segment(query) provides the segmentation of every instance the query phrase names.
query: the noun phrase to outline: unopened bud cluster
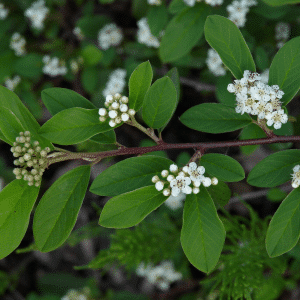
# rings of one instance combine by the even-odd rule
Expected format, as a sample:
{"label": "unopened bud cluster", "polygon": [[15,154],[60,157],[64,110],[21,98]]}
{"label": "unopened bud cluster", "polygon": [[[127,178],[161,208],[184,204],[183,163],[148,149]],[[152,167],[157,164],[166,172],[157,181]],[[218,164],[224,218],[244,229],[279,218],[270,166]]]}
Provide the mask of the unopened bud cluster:
{"label": "unopened bud cluster", "polygon": [[270,86],[262,82],[260,74],[256,73],[251,73],[250,71],[246,70],[243,75],[243,78],[239,80],[234,80],[234,84],[229,84],[227,89],[230,93],[234,93],[236,95],[236,99],[237,105],[235,109],[237,113],[248,113],[253,115],[257,115],[257,119],[266,119],[268,127],[273,125],[275,129],[281,128],[282,124],[287,123],[288,119],[287,115],[281,107],[282,102],[280,100],[285,93],[281,90],[280,90],[278,85],[274,85]]}
{"label": "unopened bud cluster", "polygon": [[292,187],[294,188],[298,188],[300,185],[300,165],[296,165],[293,169],[292,180]]}
{"label": "unopened bud cluster", "polygon": [[[47,154],[51,151],[49,147],[46,147],[43,151],[41,148],[38,141],[31,142],[30,131],[23,132],[19,132],[20,136],[17,137],[11,149],[13,156],[19,158],[14,161],[14,165],[19,166],[16,168],[14,168],[13,172],[16,176],[16,179],[23,179],[28,182],[28,186],[40,186],[43,173],[47,164]],[[27,170],[27,168],[32,168],[31,170]]]}
{"label": "unopened bud cluster", "polygon": [[122,96],[118,93],[117,92],[114,96],[110,95],[106,96],[105,107],[107,108],[101,108],[99,109],[99,113],[100,117],[99,118],[100,122],[105,122],[108,117],[110,118],[109,125],[112,127],[114,127],[122,122],[125,122],[129,120],[130,116],[134,116],[136,112],[135,111],[134,109],[129,109],[127,103],[128,105],[128,97],[124,96]]}
{"label": "unopened bud cluster", "polygon": [[[182,192],[186,194],[192,194],[190,193],[198,194],[200,191],[199,186],[200,188],[201,182],[205,187],[209,187],[212,183],[212,185],[218,185],[218,180],[216,177],[210,178],[203,175],[205,172],[205,168],[202,166],[197,166],[196,162],[191,162],[188,166],[184,166],[181,171],[176,164],[170,165],[169,170],[163,170],[161,173],[161,177],[164,179],[160,179],[158,175],[152,176],[152,182],[155,183],[155,188],[159,191],[163,190],[163,195],[168,196],[172,195],[176,197]],[[192,183],[192,187],[190,186]]]}

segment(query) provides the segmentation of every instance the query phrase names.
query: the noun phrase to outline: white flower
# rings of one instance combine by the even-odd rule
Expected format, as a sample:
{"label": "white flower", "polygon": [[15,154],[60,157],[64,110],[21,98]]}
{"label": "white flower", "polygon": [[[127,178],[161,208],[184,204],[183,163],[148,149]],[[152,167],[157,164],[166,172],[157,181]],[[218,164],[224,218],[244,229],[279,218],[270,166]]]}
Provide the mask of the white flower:
{"label": "white flower", "polygon": [[1,2],[0,5],[0,20],[4,20],[7,16],[9,12],[10,11],[6,8],[4,6]]}
{"label": "white flower", "polygon": [[126,113],[122,113],[121,118],[122,121],[125,122],[129,120],[129,115]]}
{"label": "white flower", "polygon": [[205,168],[202,166],[198,166],[197,168],[197,164],[192,162],[192,163],[189,164],[188,173],[190,175],[190,179],[193,181],[198,181],[203,179],[203,175],[205,172]]}
{"label": "white flower", "polygon": [[158,6],[162,4],[162,1],[160,0],[147,0],[148,4],[151,5],[157,5]]}
{"label": "white flower", "polygon": [[181,207],[183,206],[183,201],[185,200],[186,196],[187,195],[182,192],[180,192],[177,197],[170,195],[168,198],[164,203],[169,208],[172,210],[176,210]]}
{"label": "white flower", "polygon": [[100,116],[105,116],[107,114],[107,110],[104,108],[100,108],[98,112]]}
{"label": "white flower", "polygon": [[151,31],[147,22],[147,18],[141,18],[137,23],[138,29],[137,34],[137,38],[139,43],[147,45],[149,47],[153,47],[157,48],[160,46],[160,42],[159,41],[156,37],[152,35]]}
{"label": "white flower", "polygon": [[10,42],[10,48],[14,50],[16,56],[22,56],[26,54],[25,46],[26,42],[25,38],[24,37],[19,34],[21,33],[15,32],[12,36]]}
{"label": "white flower", "polygon": [[163,190],[164,186],[164,183],[161,181],[157,181],[159,182],[156,182],[155,186],[156,190],[160,191]]}
{"label": "white flower", "polygon": [[276,129],[280,129],[282,124],[287,123],[288,119],[288,116],[285,114],[283,109],[279,109],[281,110],[277,110],[271,113],[268,113],[265,117],[267,120],[267,124],[268,126],[272,126],[274,123],[274,128]]}
{"label": "white flower", "polygon": [[35,2],[25,11],[24,15],[30,19],[33,27],[40,30],[43,29],[44,25],[44,21],[49,11],[50,10],[46,7],[45,6],[45,1],[43,0],[39,0]]}
{"label": "white flower", "polygon": [[209,177],[205,177],[205,178],[202,183],[205,187],[209,187],[212,183],[211,184],[211,179]]}
{"label": "white flower", "polygon": [[281,40],[285,42],[289,38],[290,34],[290,25],[288,23],[282,22],[280,22],[276,24],[275,29],[275,39],[277,40]]}
{"label": "white flower", "polygon": [[292,180],[292,187],[294,188],[298,188],[300,185],[300,165],[296,165],[293,169]]}
{"label": "white flower", "polygon": [[210,71],[216,76],[221,76],[226,74],[226,71],[223,66],[223,63],[218,53],[213,49],[209,49],[208,52],[208,56],[206,60],[207,65]]}
{"label": "white flower", "polygon": [[9,78],[8,77],[5,81],[5,85],[9,90],[14,91],[16,87],[20,82],[21,80],[20,76],[16,75],[17,76],[13,76],[15,77],[11,79]]}
{"label": "white flower", "polygon": [[152,182],[155,183],[159,181],[159,177],[156,175],[152,177]]}
{"label": "white flower", "polygon": [[73,30],[73,34],[80,40],[81,40],[85,37],[84,36],[80,27],[75,27]]}
{"label": "white flower", "polygon": [[211,180],[211,184],[213,185],[217,185],[218,183],[218,179],[215,177],[214,176]]}
{"label": "white flower", "polygon": [[[122,69],[119,68],[119,69],[114,70],[110,75],[107,83],[105,88],[102,93],[103,93],[104,98],[110,95],[114,95],[117,93],[122,93],[123,90],[126,85],[125,76],[126,78],[126,70]],[[108,101],[107,98],[106,99],[106,101]]]}
{"label": "white flower", "polygon": [[266,69],[266,71],[265,69],[261,75],[261,82],[267,84],[269,79],[269,69]]}
{"label": "white flower", "polygon": [[105,25],[99,32],[98,37],[98,42],[101,49],[106,50],[110,48],[112,46],[118,46],[121,42],[123,38],[123,36],[121,30],[115,23]]}
{"label": "white flower", "polygon": [[170,171],[173,172],[177,172],[178,170],[178,166],[174,164],[171,164],[169,168]]}
{"label": "white flower", "polygon": [[189,185],[191,184],[191,180],[189,177],[185,177],[181,175],[179,175],[169,183],[172,189],[172,195],[176,197],[177,196],[179,195],[180,191],[181,191],[186,194],[190,194],[192,191],[191,187]]}
{"label": "white flower", "polygon": [[65,61],[56,57],[51,58],[47,55],[43,57],[43,61],[45,64],[43,68],[43,73],[52,77],[58,76],[61,75],[66,75],[68,70],[67,69],[65,65]]}

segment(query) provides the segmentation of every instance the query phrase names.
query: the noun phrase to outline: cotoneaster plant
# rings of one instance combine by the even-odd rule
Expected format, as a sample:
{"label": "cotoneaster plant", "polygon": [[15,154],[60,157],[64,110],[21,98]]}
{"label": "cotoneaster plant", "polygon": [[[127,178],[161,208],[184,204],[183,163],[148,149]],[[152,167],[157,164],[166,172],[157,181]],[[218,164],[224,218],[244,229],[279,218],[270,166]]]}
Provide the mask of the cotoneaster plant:
{"label": "cotoneaster plant", "polygon": [[[172,69],[168,74],[152,83],[153,73],[149,61],[141,63],[132,73],[129,80],[129,95],[107,95],[104,107],[96,107],[89,101],[73,91],[59,88],[50,88],[42,91],[42,100],[53,117],[41,127],[15,94],[4,87],[0,87],[0,138],[10,145],[14,158],[16,178],[0,192],[0,259],[7,256],[18,247],[26,232],[31,212],[37,199],[44,170],[57,162],[69,160],[82,160],[85,164],[65,173],[46,191],[37,204],[33,220],[34,249],[43,252],[48,252],[58,248],[66,241],[74,226],[89,183],[91,168],[104,158],[121,155],[134,155],[115,164],[97,176],[90,188],[91,193],[112,197],[105,205],[101,213],[99,225],[110,228],[128,228],[136,225],[166,201],[170,196],[175,197],[186,194],[180,240],[183,251],[192,265],[204,272],[210,272],[215,268],[223,248],[226,234],[223,224],[218,215],[215,203],[227,203],[230,196],[229,189],[225,182],[236,182],[245,179],[245,173],[240,163],[227,155],[205,152],[219,148],[293,142],[300,141],[300,136],[277,136],[273,130],[294,119],[288,117],[287,105],[300,89],[300,37],[290,40],[278,51],[270,67],[268,84],[262,83],[251,54],[239,29],[233,22],[221,16],[213,15],[206,18],[204,30],[206,40],[218,54],[235,79],[228,87],[226,92],[235,94],[237,100],[234,106],[227,104],[205,103],[194,106],[182,114],[180,121],[189,128],[208,133],[223,133],[243,129],[244,140],[206,143],[167,144],[163,139],[163,130],[170,120],[178,104],[180,88],[176,69]],[[275,187],[290,180],[294,189],[284,200],[271,220],[266,235],[266,249],[270,257],[278,256],[295,247],[300,235],[300,187],[300,150],[291,149],[277,152],[259,162],[252,170],[247,178],[248,184],[259,187]],[[124,123],[136,127],[152,139],[157,145],[149,147],[127,147],[117,142],[114,130]],[[142,154],[160,150],[193,148],[195,152],[187,164],[181,168],[169,159],[152,155],[140,156]],[[76,153],[65,150],[53,145],[72,145],[88,140],[117,145],[117,150],[98,152]],[[149,128],[143,127],[134,116],[142,107],[141,117]],[[262,132],[262,138],[257,139],[255,130],[245,130],[253,126]]]}

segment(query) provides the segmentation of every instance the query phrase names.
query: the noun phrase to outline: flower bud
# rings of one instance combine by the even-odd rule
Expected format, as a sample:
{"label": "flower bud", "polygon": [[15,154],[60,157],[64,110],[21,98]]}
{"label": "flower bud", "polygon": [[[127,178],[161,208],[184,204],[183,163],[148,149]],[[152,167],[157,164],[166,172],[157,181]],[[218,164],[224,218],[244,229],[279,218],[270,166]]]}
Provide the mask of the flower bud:
{"label": "flower bud", "polygon": [[136,112],[135,111],[134,109],[130,109],[129,108],[128,113],[130,116],[134,116]]}
{"label": "flower bud", "polygon": [[47,156],[47,152],[44,150],[43,149],[40,153],[40,154],[42,157],[46,157]]}
{"label": "flower bud", "polygon": [[121,102],[125,104],[129,102],[129,101],[128,97],[124,96],[121,97]]}
{"label": "flower bud", "polygon": [[167,180],[169,182],[170,182],[174,179],[176,178],[172,175],[168,175]]}
{"label": "flower bud", "polygon": [[162,177],[167,177],[169,173],[168,170],[163,170],[161,173]]}
{"label": "flower bud", "polygon": [[119,100],[121,97],[122,96],[118,93],[117,92],[114,96],[115,101],[116,100]]}
{"label": "flower bud", "polygon": [[170,171],[173,172],[177,172],[178,170],[178,166],[174,164],[171,164],[169,168]]}
{"label": "flower bud", "polygon": [[125,104],[121,104],[123,105],[120,105],[120,111],[123,112],[127,112],[128,108],[129,107]]}
{"label": "flower bud", "polygon": [[160,191],[163,190],[164,184],[162,181],[157,181],[159,182],[156,182],[155,186],[156,190]]}
{"label": "flower bud", "polygon": [[98,113],[99,113],[100,116],[105,116],[107,114],[107,110],[104,108],[100,108]]}
{"label": "flower bud", "polygon": [[112,120],[109,121],[109,126],[111,127],[115,127],[116,125],[116,123]]}
{"label": "flower bud", "polygon": [[122,113],[121,117],[122,121],[126,122],[127,121],[129,120],[129,115],[126,113]]}
{"label": "flower bud", "polygon": [[30,137],[26,137],[25,139],[27,143],[28,142],[29,143],[31,139]]}
{"label": "flower bud", "polygon": [[24,136],[20,136],[19,139],[20,143],[25,143],[25,141],[26,141]]}
{"label": "flower bud", "polygon": [[35,150],[35,151],[40,152],[41,151],[41,147],[39,146],[37,146]]}
{"label": "flower bud", "polygon": [[163,192],[164,197],[165,196],[169,196],[170,194],[170,189],[164,189]]}
{"label": "flower bud", "polygon": [[24,134],[25,136],[29,137],[30,136],[30,132],[29,131],[25,131]]}
{"label": "flower bud", "polygon": [[159,181],[159,177],[156,175],[152,177],[152,182],[155,183]]}
{"label": "flower bud", "polygon": [[217,185],[218,183],[218,179],[215,177],[214,176],[211,180],[211,184],[213,185]]}
{"label": "flower bud", "polygon": [[115,102],[112,103],[111,106],[114,110],[118,109],[120,107],[119,103],[115,101]]}
{"label": "flower bud", "polygon": [[40,145],[39,144],[39,142],[38,141],[34,141],[33,145],[36,146]]}
{"label": "flower bud", "polygon": [[200,191],[201,190],[197,187],[194,187],[193,190],[193,194],[198,194]]}
{"label": "flower bud", "polygon": [[120,124],[122,121],[123,120],[119,117],[116,117],[114,121],[115,121],[116,124]]}
{"label": "flower bud", "polygon": [[106,121],[106,117],[100,116],[99,118],[100,122],[105,122]]}
{"label": "flower bud", "polygon": [[31,156],[27,153],[23,156],[24,160],[29,161],[31,158]]}

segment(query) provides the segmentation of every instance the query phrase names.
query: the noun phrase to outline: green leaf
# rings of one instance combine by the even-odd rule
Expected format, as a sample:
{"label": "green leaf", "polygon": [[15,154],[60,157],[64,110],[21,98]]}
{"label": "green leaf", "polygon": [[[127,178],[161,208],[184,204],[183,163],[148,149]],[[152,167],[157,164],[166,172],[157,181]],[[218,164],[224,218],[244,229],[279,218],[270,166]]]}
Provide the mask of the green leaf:
{"label": "green leaf", "polygon": [[29,53],[22,57],[18,58],[14,64],[14,69],[17,74],[22,77],[31,79],[36,80],[38,80],[42,75],[43,74],[42,69],[43,68],[42,55],[35,53]]}
{"label": "green leaf", "polygon": [[29,222],[31,211],[38,195],[39,189],[38,187],[30,186],[23,180],[14,180],[7,185],[0,193],[0,245],[1,243],[0,252],[0,259],[1,259],[7,256],[18,247],[26,232]]}
{"label": "green leaf", "polygon": [[103,209],[98,223],[102,226],[110,228],[126,228],[134,226],[141,222],[144,218],[154,210],[158,208],[167,198],[167,197],[163,195],[161,191],[157,191],[153,183],[153,185],[140,188],[136,190],[119,195],[112,198],[106,203]]}
{"label": "green leaf", "polygon": [[84,63],[90,66],[96,65],[101,59],[103,55],[102,51],[95,46],[90,44],[91,45],[87,45],[82,51],[81,54],[84,60]]}
{"label": "green leaf", "polygon": [[204,3],[198,3],[193,7],[189,7],[185,9],[171,20],[167,26],[165,33],[161,41],[161,44],[159,49],[159,53],[161,60],[165,63],[174,61],[189,53],[191,49],[195,46],[202,36],[205,19],[211,12],[211,8]]}
{"label": "green leaf", "polygon": [[102,123],[99,120],[98,109],[87,109],[75,107],[61,111],[55,115],[42,126],[39,132],[42,136],[46,138],[52,142],[62,145],[70,145],[82,142],[99,133],[108,131],[113,129],[108,124],[108,120]]}
{"label": "green leaf", "polygon": [[188,7],[187,6],[183,1],[184,0],[172,0],[168,8],[168,9],[171,14],[176,14],[180,12],[184,9]]}
{"label": "green leaf", "polygon": [[2,133],[3,133],[7,140],[9,140],[11,146],[15,141],[16,137],[19,136],[19,132],[23,132],[25,131],[20,121],[12,111],[4,107],[0,107],[0,116],[1,114],[0,123],[0,129]]}
{"label": "green leaf", "polygon": [[180,117],[180,121],[186,126],[195,130],[210,133],[221,133],[233,131],[244,127],[252,122],[252,120],[247,113],[243,115],[236,113],[234,109],[225,105],[221,104],[213,103],[202,103],[204,104],[197,105],[189,109]]}
{"label": "green leaf", "polygon": [[173,68],[167,72],[166,76],[168,76],[172,81],[176,89],[177,95],[177,102],[179,101],[180,95],[180,80],[178,70],[175,66],[174,68]]}
{"label": "green leaf", "polygon": [[270,257],[275,257],[283,254],[292,249],[297,243],[299,239],[300,233],[300,189],[298,188],[292,191],[285,199],[281,204],[275,213],[269,225],[266,236],[266,248],[268,253]]}
{"label": "green leaf", "polygon": [[264,70],[268,68],[269,66],[269,59],[267,51],[261,46],[260,46],[255,49],[255,61],[257,66],[260,70]]}
{"label": "green leaf", "polygon": [[227,74],[223,76],[219,76],[217,79],[216,88],[216,96],[219,102],[225,105],[235,108],[236,106],[236,97],[234,93],[229,93],[227,89],[228,85],[228,84],[232,83],[232,74],[228,73],[225,73]]}
{"label": "green leaf", "polygon": [[114,130],[112,130],[102,133],[100,133],[90,138],[90,140],[96,142],[100,144],[112,144],[116,143],[116,135]]}
{"label": "green leaf", "polygon": [[103,14],[99,15],[91,15],[85,16],[80,18],[75,27],[79,27],[82,31],[83,34],[88,38],[93,39],[97,39],[99,31],[105,24],[110,22],[109,18]]}
{"label": "green leaf", "polygon": [[[0,66],[1,64],[0,73],[0,82],[2,83],[8,76],[12,76],[14,72],[14,63],[17,59],[13,52],[13,51],[8,50],[10,51],[1,52],[0,57]],[[2,41],[2,38],[1,39]]]}
{"label": "green leaf", "polygon": [[4,135],[0,130],[0,140],[1,140],[8,144],[12,145],[12,144]]}
{"label": "green leaf", "polygon": [[225,230],[223,225],[217,214],[213,201],[210,196],[205,187],[202,187],[199,194],[191,194],[187,195],[185,202],[183,216],[183,223],[181,233],[181,244],[184,252],[191,264],[201,271],[207,273],[213,270],[219,259],[225,240]]}
{"label": "green leaf", "polygon": [[73,228],[76,222],[78,214],[84,198],[89,181],[91,167],[87,165],[78,167],[62,175],[46,192],[43,196],[38,205],[35,212],[33,222],[33,232],[36,245],[41,252],[49,252],[59,247],[67,239]]}
{"label": "green leaf", "polygon": [[61,88],[53,87],[55,88],[48,88],[42,91],[41,96],[43,102],[50,113],[53,116],[59,112],[66,109],[75,107],[79,107],[83,108],[90,109],[96,108],[91,102],[79,94],[69,89]]}
{"label": "green leaf", "polygon": [[[265,138],[266,136],[265,132],[257,125],[253,123],[243,128],[243,129],[239,138],[240,140],[257,139],[261,138]],[[240,148],[243,153],[247,155],[251,154],[252,153],[258,148],[259,148],[259,145],[251,145],[247,146],[241,146]]]}
{"label": "green leaf", "polygon": [[200,161],[201,165],[205,167],[206,172],[213,176],[214,176],[223,181],[228,182],[242,181],[245,177],[245,173],[243,167],[239,163],[239,162],[232,158],[222,154],[212,153],[210,154],[205,154],[202,156]]}
{"label": "green leaf", "polygon": [[151,62],[147,61],[143,63],[142,63],[138,66],[136,68],[132,74],[131,75],[129,81],[129,107],[138,111],[141,107],[143,103],[145,95],[149,88],[150,87],[153,76],[152,68],[150,63]]}
{"label": "green leaf", "polygon": [[131,157],[115,164],[104,171],[97,176],[90,187],[90,191],[95,194],[105,196],[114,196],[146,186],[153,185],[151,180],[154,175],[159,175],[163,169],[169,169],[169,167],[173,162],[168,159],[156,156],[149,156]]}
{"label": "green leaf", "polygon": [[[288,122],[284,124],[283,123],[280,129],[274,129],[273,131],[275,135],[280,136],[292,136],[294,133],[293,126],[291,122]],[[274,152],[291,148],[293,145],[292,141],[288,143],[278,143],[268,144],[268,147],[274,151]]]}
{"label": "green leaf", "polygon": [[163,3],[162,5],[156,6],[157,5],[152,5],[149,9],[147,15],[147,21],[151,32],[154,36],[158,36],[161,31],[163,30],[168,21],[168,11],[165,5]]}
{"label": "green leaf", "polygon": [[82,72],[81,75],[81,79],[83,87],[87,92],[92,94],[92,93],[96,92],[97,88],[99,88],[99,67],[97,66],[93,66],[89,67],[85,67]]}
{"label": "green leaf", "polygon": [[284,106],[288,104],[292,99],[298,91],[300,87],[300,37],[296,37],[284,44],[284,46],[278,51],[273,60],[270,67],[269,74],[269,85],[279,85],[280,89],[285,93],[281,100]]}
{"label": "green leaf", "polygon": [[207,188],[207,190],[214,202],[216,207],[224,207],[229,201],[231,197],[231,191],[227,184],[222,181],[219,180],[217,185],[212,185]]}
{"label": "green leaf", "polygon": [[247,182],[251,185],[259,187],[275,187],[288,181],[291,180],[291,175],[293,172],[293,168],[296,164],[300,164],[300,150],[286,150],[275,153],[267,157],[261,161],[252,169],[247,178]]}
{"label": "green leaf", "polygon": [[271,6],[280,6],[289,4],[293,4],[300,3],[300,0],[263,0],[265,3]]}
{"label": "green leaf", "polygon": [[275,202],[282,201],[287,195],[288,194],[284,191],[278,188],[273,188],[269,190],[266,196],[268,200],[273,201],[271,202]]}
{"label": "green leaf", "polygon": [[223,62],[233,74],[235,78],[242,78],[245,70],[255,71],[255,64],[250,51],[239,29],[233,22],[226,18],[221,16],[216,15],[212,15],[207,17],[204,28],[205,37],[208,43],[217,51],[221,58]]}
{"label": "green leaf", "polygon": [[176,108],[177,102],[177,94],[176,89],[171,79],[167,76],[162,78],[155,81],[155,82],[149,89],[145,96],[144,101],[142,115],[144,120],[149,127],[156,129],[160,128],[164,126],[168,123],[174,112]]}

